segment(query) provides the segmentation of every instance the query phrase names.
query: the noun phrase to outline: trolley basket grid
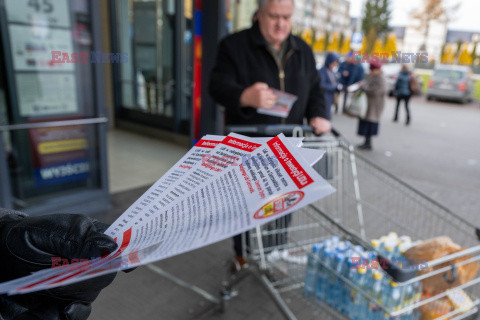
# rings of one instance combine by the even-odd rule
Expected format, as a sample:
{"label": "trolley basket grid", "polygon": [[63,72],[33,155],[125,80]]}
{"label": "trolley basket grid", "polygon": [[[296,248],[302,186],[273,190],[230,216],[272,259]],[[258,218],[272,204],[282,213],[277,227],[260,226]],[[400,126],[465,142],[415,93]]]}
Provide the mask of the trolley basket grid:
{"label": "trolley basket grid", "polygon": [[[356,153],[351,145],[342,140],[312,137],[304,139],[304,147],[322,149],[327,152],[315,168],[337,191],[331,195],[286,217],[282,218],[251,231],[244,240],[248,246],[248,256],[251,267],[248,271],[260,274],[266,287],[285,316],[290,319],[308,319],[312,318],[333,319],[348,319],[346,309],[349,302],[344,300],[344,306],[331,304],[304,288],[304,283],[308,259],[314,245],[335,236],[376,253],[375,260],[379,261],[384,257],[372,247],[370,242],[392,232],[410,237],[412,241],[425,240],[440,236],[448,236],[465,250],[430,261],[425,261],[420,265],[405,267],[392,265],[387,259],[387,267],[379,268],[385,278],[395,280],[401,288],[430,279],[438,279],[452,283],[447,290],[422,297],[394,309],[389,309],[385,301],[378,301],[362,288],[317,257],[312,254],[311,259],[326,274],[331,283],[335,278],[345,297],[357,295],[368,302],[370,308],[381,310],[382,319],[414,319],[414,315],[446,298],[450,291],[460,289],[468,295],[473,302],[466,308],[456,308],[444,313],[436,319],[463,319],[477,314],[480,294],[480,278],[478,274],[471,280],[465,283],[456,278],[456,271],[463,267],[477,265],[480,260],[479,229],[441,205]],[[422,268],[429,271],[417,276],[417,271]],[[226,288],[231,289],[234,285],[230,284]]]}

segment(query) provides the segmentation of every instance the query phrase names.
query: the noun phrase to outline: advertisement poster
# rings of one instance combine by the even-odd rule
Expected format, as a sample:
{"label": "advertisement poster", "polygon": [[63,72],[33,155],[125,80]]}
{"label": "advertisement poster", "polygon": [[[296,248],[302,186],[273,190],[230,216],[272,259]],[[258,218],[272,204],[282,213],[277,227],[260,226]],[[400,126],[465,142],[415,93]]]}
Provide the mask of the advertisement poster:
{"label": "advertisement poster", "polygon": [[77,89],[74,74],[66,73],[67,74],[57,73],[16,73],[16,82],[18,94],[19,111],[20,115],[25,117],[32,116],[41,116],[57,114],[69,114],[78,112]]}
{"label": "advertisement poster", "polygon": [[56,185],[67,183],[72,181],[88,179],[90,171],[90,164],[88,158],[88,142],[86,128],[83,124],[78,126],[56,127],[30,129],[29,131],[32,150],[34,173],[34,181],[36,187]]}
{"label": "advertisement poster", "polygon": [[48,27],[38,26],[31,26],[15,25],[11,24],[9,27],[14,70],[17,71],[73,71],[76,64],[68,63],[53,63],[52,58],[52,51],[57,51],[70,53],[74,51],[73,46],[71,30],[57,29],[52,29]]}

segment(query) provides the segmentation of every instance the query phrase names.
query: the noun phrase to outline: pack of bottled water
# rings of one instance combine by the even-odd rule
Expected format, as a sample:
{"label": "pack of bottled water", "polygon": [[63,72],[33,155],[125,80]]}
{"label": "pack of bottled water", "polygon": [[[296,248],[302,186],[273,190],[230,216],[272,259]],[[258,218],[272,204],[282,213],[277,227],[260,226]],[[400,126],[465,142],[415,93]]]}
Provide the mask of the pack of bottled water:
{"label": "pack of bottled water", "polygon": [[407,320],[418,320],[421,315],[418,308],[405,312],[398,316],[391,318],[390,313],[395,312],[413,305],[421,300],[422,288],[420,282],[405,285],[395,282],[382,270],[382,266],[377,257],[377,253],[392,261],[406,261],[402,256],[413,244],[409,236],[398,237],[394,232],[388,235],[371,241],[372,246],[376,251],[369,251],[362,247],[353,244],[349,241],[342,241],[338,236],[333,236],[324,240],[320,243],[315,244],[308,258],[304,283],[304,290],[306,294],[329,305],[351,319],[356,320],[382,320],[386,319]]}

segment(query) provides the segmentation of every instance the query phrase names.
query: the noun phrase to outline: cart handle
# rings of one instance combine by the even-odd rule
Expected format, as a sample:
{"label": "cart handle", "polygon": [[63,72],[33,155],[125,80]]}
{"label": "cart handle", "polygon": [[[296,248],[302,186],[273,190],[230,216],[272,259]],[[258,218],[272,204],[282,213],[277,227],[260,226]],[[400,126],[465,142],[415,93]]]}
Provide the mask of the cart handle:
{"label": "cart handle", "polygon": [[[305,133],[309,133],[314,134],[314,130],[311,126],[307,125],[285,124],[258,124],[256,125],[229,125],[225,128],[227,133],[233,132],[238,133],[259,135],[268,136],[275,136],[282,133],[288,136],[292,136],[295,131],[299,130]],[[337,138],[342,135],[335,129],[331,127],[331,133]]]}

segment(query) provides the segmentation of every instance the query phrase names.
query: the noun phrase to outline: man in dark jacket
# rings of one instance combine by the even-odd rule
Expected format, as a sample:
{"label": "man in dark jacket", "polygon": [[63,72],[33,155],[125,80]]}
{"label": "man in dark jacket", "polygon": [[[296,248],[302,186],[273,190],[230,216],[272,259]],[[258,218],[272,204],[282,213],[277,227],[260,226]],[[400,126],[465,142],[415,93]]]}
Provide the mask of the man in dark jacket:
{"label": "man in dark jacket", "polygon": [[[330,131],[330,124],[327,119],[324,96],[320,88],[315,59],[309,46],[298,37],[291,35],[292,17],[294,6],[293,0],[260,0],[257,20],[252,27],[229,36],[222,40],[219,46],[216,64],[212,72],[209,90],[214,100],[226,108],[226,124],[278,124],[282,123],[293,124],[302,124],[305,117],[318,134]],[[294,95],[298,97],[287,118],[283,122],[281,118],[257,113],[257,108],[271,108],[278,98],[272,92],[271,87]]]}
{"label": "man in dark jacket", "polygon": [[[316,68],[316,63],[311,48],[301,39],[291,34],[294,0],[258,0],[257,19],[251,28],[231,35],[222,40],[219,46],[216,63],[211,75],[209,90],[214,100],[225,107],[226,115],[226,124],[303,124],[305,117],[318,135],[330,131],[330,123],[327,119],[327,114],[324,96],[320,86],[320,81]],[[276,95],[272,92],[272,88],[292,94],[298,97],[286,119],[257,113],[257,109],[273,107],[277,99]],[[234,241],[234,248],[237,256],[231,271],[238,271],[246,262],[243,256],[243,246],[241,236],[235,236]],[[289,225],[290,216],[276,220],[274,229],[282,229]],[[286,241],[286,234],[280,234],[274,239],[266,239],[277,243]]]}
{"label": "man in dark jacket", "polygon": [[[0,208],[0,283],[29,275],[33,272],[52,267],[56,258],[60,258],[69,261],[76,259],[88,259],[104,256],[116,250],[117,246],[116,242],[104,233],[108,226],[86,216],[69,214],[58,214],[35,217],[28,217],[25,213]],[[66,286],[23,295],[16,295],[10,296],[0,295],[0,319],[9,320],[86,320],[91,313],[91,304],[96,298],[102,289],[107,286],[113,281],[115,274],[111,274]]]}

